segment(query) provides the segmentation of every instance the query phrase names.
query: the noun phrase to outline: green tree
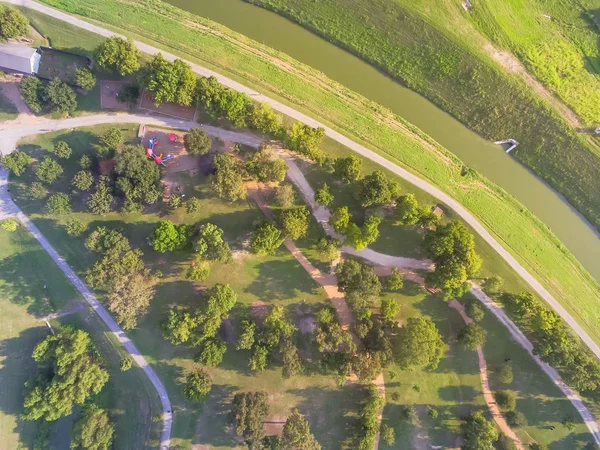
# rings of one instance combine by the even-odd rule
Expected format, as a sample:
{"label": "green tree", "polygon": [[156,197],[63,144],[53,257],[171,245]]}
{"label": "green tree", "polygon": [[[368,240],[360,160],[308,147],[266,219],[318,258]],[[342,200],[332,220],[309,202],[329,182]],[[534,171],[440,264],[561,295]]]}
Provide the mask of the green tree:
{"label": "green tree", "polygon": [[387,445],[391,447],[394,446],[395,442],[395,432],[394,428],[391,427],[386,424],[383,424],[381,428],[381,438]]}
{"label": "green tree", "polygon": [[230,154],[217,154],[214,159],[214,164],[216,171],[215,179],[213,179],[212,186],[218,196],[232,202],[246,198],[247,193],[243,181],[240,168]]}
{"label": "green tree", "polygon": [[435,264],[435,271],[426,276],[426,283],[428,287],[441,289],[445,298],[461,297],[471,288],[467,280],[477,273],[481,266],[482,261],[475,251],[474,238],[462,222],[453,221],[445,225],[441,225],[434,231],[427,234],[424,241],[424,248]]}
{"label": "green tree", "polygon": [[378,419],[378,411],[385,406],[385,399],[379,395],[377,388],[373,385],[369,385],[368,389],[367,397],[361,408],[359,416],[360,424],[363,434],[360,438],[358,444],[358,450],[370,450],[374,448],[376,436],[379,430]]}
{"label": "green tree", "polygon": [[71,112],[76,110],[77,106],[76,94],[74,90],[58,78],[53,78],[45,87],[43,93],[43,99],[52,111],[61,112]]}
{"label": "green tree", "polygon": [[244,319],[241,323],[240,327],[240,332],[238,338],[236,349],[240,350],[244,349],[247,350],[251,349],[255,341],[256,329],[256,323],[249,319]]}
{"label": "green tree", "polygon": [[344,244],[352,247],[357,250],[361,250],[365,248],[370,244],[376,241],[379,236],[379,232],[378,227],[381,222],[381,219],[375,216],[370,216],[365,221],[362,227],[359,228],[357,224],[351,223],[347,226],[346,233],[346,237]]}
{"label": "green tree", "polygon": [[283,362],[283,368],[282,373],[283,377],[287,379],[300,374],[305,370],[298,354],[297,348],[289,339],[285,339],[280,349]]}
{"label": "green tree", "polygon": [[169,310],[169,315],[165,323],[163,323],[163,333],[165,338],[174,344],[180,344],[188,342],[191,338],[195,329],[199,323],[199,319],[184,308],[180,307],[176,307],[176,308]]}
{"label": "green tree", "polygon": [[102,176],[97,183],[96,190],[89,198],[87,204],[88,208],[93,214],[104,215],[110,213],[111,204],[113,200],[112,191],[109,184],[108,177]]}
{"label": "green tree", "polygon": [[440,218],[434,213],[432,207],[423,207],[418,209],[418,219],[417,224],[421,227],[425,228],[429,228],[435,226],[439,223]]}
{"label": "green tree", "polygon": [[189,132],[184,135],[184,146],[187,152],[192,155],[203,155],[207,153],[212,145],[212,141],[205,130],[198,128],[192,128]]}
{"label": "green tree", "polygon": [[150,238],[154,249],[162,253],[169,251],[183,250],[188,245],[190,232],[188,225],[175,225],[169,220],[163,220],[158,223]]}
{"label": "green tree", "polygon": [[237,393],[234,397],[232,402],[231,421],[237,434],[243,438],[248,446],[251,449],[263,439],[264,435],[264,430],[263,423],[270,411],[268,400],[268,394],[262,390],[258,392],[247,392]]}
{"label": "green tree", "polygon": [[109,150],[114,151],[124,142],[124,137],[123,133],[120,128],[115,127],[111,127],[102,134],[99,138],[100,145],[105,148]]}
{"label": "green tree", "polygon": [[195,368],[192,372],[187,375],[184,390],[184,394],[187,399],[199,402],[203,402],[211,391],[213,382],[208,372],[202,368]]}
{"label": "green tree", "polygon": [[388,290],[393,291],[397,291],[403,289],[403,279],[402,274],[398,268],[394,267],[391,270],[391,275],[386,278],[386,286]]}
{"label": "green tree", "polygon": [[251,110],[249,116],[250,126],[262,133],[273,136],[281,134],[282,124],[280,117],[275,114],[270,104],[260,102],[252,104]]}
{"label": "green tree", "polygon": [[418,367],[436,369],[441,358],[446,350],[446,346],[443,341],[436,326],[429,317],[420,317],[418,318],[408,318],[406,325],[399,329],[396,344],[396,358],[399,367],[404,370]]}
{"label": "green tree", "polygon": [[0,157],[0,163],[4,168],[12,171],[15,176],[19,176],[23,174],[25,170],[26,166],[30,165],[34,161],[31,157],[25,153],[17,150],[11,153],[6,156]]}
{"label": "green tree", "polygon": [[493,276],[485,279],[483,286],[482,286],[485,291],[489,293],[496,293],[500,291],[504,283],[504,280],[499,276]]}
{"label": "green tree", "polygon": [[286,209],[291,208],[295,203],[295,192],[293,186],[289,183],[285,183],[278,186],[275,193],[275,199],[278,205]]}
{"label": "green tree", "polygon": [[96,78],[88,68],[77,67],[75,71],[75,76],[74,80],[75,84],[86,91],[91,91],[95,87],[96,83]]}
{"label": "green tree", "polygon": [[383,298],[381,304],[381,313],[382,317],[386,320],[393,321],[399,312],[400,311],[400,307],[397,300],[393,298]]}
{"label": "green tree", "polygon": [[293,409],[291,413],[288,417],[284,426],[280,442],[281,450],[321,450],[321,446],[316,440],[310,429],[308,422],[299,412],[297,409]]}
{"label": "green tree", "polygon": [[396,212],[402,224],[407,225],[415,225],[419,220],[419,209],[417,200],[413,194],[407,194],[399,197],[397,201]]}
{"label": "green tree", "polygon": [[44,157],[38,165],[34,172],[39,180],[48,184],[52,184],[57,178],[63,174],[63,168],[59,163],[48,157]]}
{"label": "green tree", "polygon": [[109,376],[107,371],[102,367],[96,356],[97,352],[94,348],[89,334],[81,330],[76,330],[66,327],[59,329],[55,335],[49,335],[35,347],[32,357],[41,366],[50,367],[52,370],[42,370],[32,379],[26,383],[27,392],[24,402],[24,412],[22,417],[26,420],[34,420],[43,419],[47,421],[53,421],[71,414],[74,405],[84,403],[87,398],[98,393],[108,380]]}
{"label": "green tree", "polygon": [[348,210],[348,207],[343,206],[336,209],[332,214],[329,220],[329,224],[332,226],[335,231],[342,234],[346,233],[349,224],[352,217]]}
{"label": "green tree", "polygon": [[307,234],[310,221],[310,213],[304,205],[303,207],[286,210],[281,215],[281,221],[282,227],[288,239],[295,240],[302,238]]}
{"label": "green tree", "polygon": [[133,362],[131,358],[127,356],[126,357],[122,357],[120,361],[120,370],[123,372],[125,372],[132,368],[133,364]]}
{"label": "green tree", "polygon": [[19,88],[24,101],[30,110],[35,113],[40,113],[42,110],[45,102],[44,93],[45,87],[37,77],[30,76],[32,77],[25,77],[19,85]]}
{"label": "green tree", "polygon": [[334,162],[334,174],[345,182],[349,184],[359,179],[362,172],[362,160],[355,156],[352,155],[345,158],[336,158]]}
{"label": "green tree", "polygon": [[473,351],[477,350],[477,347],[485,344],[486,334],[485,330],[478,325],[474,324],[468,324],[461,329],[458,334],[458,339],[464,347],[468,349]]}
{"label": "green tree", "polygon": [[146,158],[143,147],[126,145],[117,155],[116,159],[117,163],[115,169],[117,176],[116,186],[118,191],[125,197],[126,202],[150,204],[154,203],[160,198],[161,192],[160,186],[161,172],[160,168],[152,161]]}
{"label": "green tree", "polygon": [[185,278],[192,281],[203,281],[207,279],[210,274],[210,264],[206,261],[196,258],[191,264],[185,271]]}
{"label": "green tree", "polygon": [[506,419],[511,428],[521,428],[527,426],[528,424],[527,420],[523,413],[516,411],[509,411],[505,413]]}
{"label": "green tree", "polygon": [[98,66],[115,71],[124,76],[131,74],[139,69],[139,60],[140,53],[131,40],[126,40],[116,36],[112,36],[99,45],[94,52],[94,59]]}
{"label": "green tree", "polygon": [[494,397],[499,407],[503,411],[511,411],[515,410],[516,406],[516,398],[514,393],[510,391],[506,390],[503,390],[495,392]]}
{"label": "green tree", "polygon": [[316,191],[315,196],[315,200],[317,204],[324,206],[329,206],[333,202],[334,198],[333,194],[331,194],[329,187],[325,182],[322,187]]}
{"label": "green tree", "polygon": [[16,231],[18,227],[18,223],[16,220],[12,219],[6,219],[0,222],[0,228],[1,228],[6,231],[12,232]]}
{"label": "green tree", "polygon": [[232,259],[232,253],[230,247],[224,239],[224,233],[222,229],[211,223],[205,223],[199,229],[198,234],[198,238],[194,245],[194,249],[201,257],[211,261],[218,261],[222,263],[229,263]]}
{"label": "green tree", "polygon": [[340,254],[341,242],[336,239],[327,237],[324,237],[319,239],[317,243],[316,248],[321,259],[327,262],[331,262],[337,259]]}
{"label": "green tree", "polygon": [[416,409],[413,404],[408,406],[405,406],[404,409],[403,414],[406,421],[410,424],[414,426],[418,426],[419,424],[419,418]]}
{"label": "green tree", "polygon": [[177,194],[171,194],[167,202],[168,205],[171,210],[175,210],[181,207],[183,203],[183,198],[181,195]]}
{"label": "green tree", "polygon": [[389,203],[399,196],[400,186],[396,181],[389,180],[383,172],[379,171],[375,171],[359,181],[357,195],[363,206],[369,206],[377,204],[382,204]]}
{"label": "green tree", "polygon": [[262,344],[258,344],[253,347],[252,353],[248,365],[250,370],[257,371],[262,371],[266,370],[268,362],[268,358],[270,351],[266,346]]}
{"label": "green tree", "polygon": [[83,408],[79,418],[74,425],[71,440],[70,448],[73,450],[111,450],[115,431],[114,424],[111,423],[109,415],[106,411],[93,404],[88,404]]}
{"label": "green tree", "polygon": [[201,202],[198,198],[194,197],[190,197],[186,202],[186,211],[188,214],[192,214],[196,213],[200,210],[201,204]]}
{"label": "green tree", "polygon": [[212,367],[217,367],[222,361],[227,348],[226,344],[218,338],[210,338],[203,341],[201,352],[195,361],[205,366]]}
{"label": "green tree", "polygon": [[79,165],[82,170],[88,170],[91,168],[92,164],[91,158],[87,155],[83,154],[85,155],[82,155],[79,161]]}
{"label": "green tree", "polygon": [[336,274],[339,290],[345,293],[348,300],[359,316],[371,313],[369,308],[377,299],[381,291],[381,284],[372,267],[360,263],[354,260],[346,260],[336,266]]}
{"label": "green tree", "polygon": [[514,379],[513,370],[512,366],[507,362],[503,363],[498,372],[498,378],[501,383],[506,384],[510,384],[512,383]]}
{"label": "green tree", "polygon": [[[120,264],[115,264],[115,270],[120,270],[126,274],[122,276],[111,275],[111,284],[108,290],[107,298],[107,302],[109,309],[115,316],[119,324],[125,329],[130,329],[136,326],[138,317],[143,316],[146,312],[151,300],[153,299],[155,292],[154,286],[155,282],[148,269],[144,269],[141,260],[141,251],[131,251],[123,256],[124,262]],[[135,260],[132,264],[137,270],[133,271],[128,261],[131,259]]]}
{"label": "green tree", "polygon": [[272,150],[267,146],[263,146],[260,150],[253,155],[251,157],[246,164],[246,169],[248,173],[252,178],[262,182],[282,182],[285,178],[288,168],[287,164],[282,159],[278,158]]}
{"label": "green tree", "polygon": [[38,182],[32,182],[29,188],[29,194],[31,198],[36,199],[41,199],[45,198],[48,194],[48,191],[42,183]]}
{"label": "green tree", "polygon": [[52,215],[58,216],[65,215],[71,213],[72,209],[69,197],[65,194],[60,192],[50,196],[47,201],[46,206],[48,213]]}
{"label": "green tree", "polygon": [[499,437],[498,439],[494,444],[494,448],[497,450],[517,450],[514,441],[503,433],[499,433]]}
{"label": "green tree", "polygon": [[82,191],[86,191],[90,189],[94,182],[94,178],[90,170],[81,170],[75,174],[71,183],[73,186]]}
{"label": "green tree", "polygon": [[79,236],[85,232],[87,228],[86,226],[80,219],[73,217],[68,220],[66,226],[66,231],[69,236]]}
{"label": "green tree", "polygon": [[498,432],[494,423],[485,419],[481,411],[473,411],[462,427],[463,431],[463,438],[464,442],[463,447],[464,450],[493,450],[493,444],[498,438]]}
{"label": "green tree", "polygon": [[272,254],[280,247],[283,242],[282,234],[280,230],[276,227],[274,223],[267,221],[262,221],[256,228],[252,236],[250,245],[253,252],[259,255],[265,255]]}
{"label": "green tree", "polygon": [[484,317],[484,311],[482,307],[479,302],[473,300],[466,303],[465,308],[467,315],[476,323],[481,321]]}
{"label": "green tree", "polygon": [[5,42],[9,39],[27,35],[29,30],[29,20],[17,9],[4,5],[0,5],[0,42]]}
{"label": "green tree", "polygon": [[70,158],[71,154],[72,154],[72,150],[66,142],[62,141],[59,141],[54,144],[53,151],[59,158],[67,159]]}
{"label": "green tree", "polygon": [[172,62],[166,60],[160,52],[152,58],[142,70],[138,78],[139,84],[152,93],[157,106],[166,102],[172,102],[187,106],[193,103],[195,96],[197,79],[190,66],[178,58]]}
{"label": "green tree", "polygon": [[295,122],[288,133],[287,144],[290,149],[298,152],[314,160],[319,159],[321,154],[319,147],[325,135],[325,130],[322,128],[313,128],[300,122]]}

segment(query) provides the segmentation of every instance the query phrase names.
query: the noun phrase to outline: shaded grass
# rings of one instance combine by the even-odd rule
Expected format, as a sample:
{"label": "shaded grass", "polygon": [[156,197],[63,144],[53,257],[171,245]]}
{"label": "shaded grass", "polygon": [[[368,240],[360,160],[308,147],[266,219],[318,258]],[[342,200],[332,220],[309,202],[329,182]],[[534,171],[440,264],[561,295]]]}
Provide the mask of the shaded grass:
{"label": "shaded grass", "polygon": [[12,120],[17,118],[18,112],[16,106],[11,102],[0,94],[0,122],[5,121]]}

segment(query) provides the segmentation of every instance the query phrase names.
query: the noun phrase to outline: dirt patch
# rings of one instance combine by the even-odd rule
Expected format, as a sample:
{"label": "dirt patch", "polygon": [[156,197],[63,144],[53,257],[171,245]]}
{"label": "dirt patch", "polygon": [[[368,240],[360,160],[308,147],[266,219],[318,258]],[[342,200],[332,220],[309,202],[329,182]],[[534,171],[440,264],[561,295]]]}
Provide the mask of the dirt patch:
{"label": "dirt patch", "polygon": [[102,109],[123,110],[128,110],[128,103],[119,101],[118,95],[120,90],[127,85],[127,82],[121,81],[110,81],[102,80],[101,83],[100,104]]}
{"label": "dirt patch", "polygon": [[2,96],[12,103],[16,107],[19,114],[30,114],[30,111],[26,105],[23,100],[18,86],[22,78],[17,76],[6,76],[0,79],[0,89]]}
{"label": "dirt patch", "polygon": [[304,315],[297,318],[295,322],[298,329],[302,334],[313,334],[316,327],[316,318],[312,315]]}
{"label": "dirt patch", "polygon": [[159,106],[155,106],[155,101],[150,92],[144,91],[141,96],[138,106],[140,109],[144,110],[190,121],[195,121],[196,115],[196,108],[189,106],[185,106],[172,103],[164,103]]}
{"label": "dirt patch", "polygon": [[268,313],[269,309],[269,307],[265,302],[261,301],[257,301],[253,303],[252,304],[250,315],[254,318],[257,319],[262,319]]}
{"label": "dirt patch", "polygon": [[263,426],[265,435],[269,436],[278,435],[282,435],[283,429],[288,416],[277,414],[268,418],[263,422]]}

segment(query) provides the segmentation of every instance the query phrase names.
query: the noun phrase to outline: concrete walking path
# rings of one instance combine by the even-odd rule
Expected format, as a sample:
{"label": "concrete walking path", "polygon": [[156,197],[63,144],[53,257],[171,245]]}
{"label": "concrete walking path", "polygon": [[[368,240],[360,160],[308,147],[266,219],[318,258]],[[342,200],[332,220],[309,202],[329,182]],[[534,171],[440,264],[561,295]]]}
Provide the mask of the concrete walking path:
{"label": "concrete walking path", "polygon": [[68,280],[72,283],[115,336],[128,352],[136,363],[145,373],[155,388],[161,401],[163,411],[162,415],[163,425],[160,438],[160,450],[168,450],[170,443],[170,437],[172,425],[172,410],[168,394],[163,384],[153,369],[141,354],[133,343],[108,312],[51,244],[47,240],[31,220],[13,203],[7,188],[8,171],[0,168],[0,218],[13,217],[19,220],[40,244],[64,273]]}
{"label": "concrete walking path", "polygon": [[[220,83],[234,90],[246,93],[257,101],[270,104],[274,109],[294,119],[314,127],[320,127],[324,129],[327,136],[357,153],[386,168],[434,197],[452,209],[482,237],[531,287],[540,296],[556,311],[600,360],[600,348],[587,333],[556,299],[505,249],[469,211],[458,202],[438,188],[405,169],[389,161],[384,157],[351,140],[347,137],[322,123],[292,108],[274,100],[242,84],[192,62],[183,60],[191,66],[193,71],[202,76],[215,76]],[[102,27],[92,24],[53,8],[35,2],[31,0],[0,0],[0,1],[29,8],[66,22],[72,25],[106,37],[115,36],[126,37]],[[142,42],[134,41],[139,50],[150,55],[161,53],[168,60],[179,59],[175,55]]]}

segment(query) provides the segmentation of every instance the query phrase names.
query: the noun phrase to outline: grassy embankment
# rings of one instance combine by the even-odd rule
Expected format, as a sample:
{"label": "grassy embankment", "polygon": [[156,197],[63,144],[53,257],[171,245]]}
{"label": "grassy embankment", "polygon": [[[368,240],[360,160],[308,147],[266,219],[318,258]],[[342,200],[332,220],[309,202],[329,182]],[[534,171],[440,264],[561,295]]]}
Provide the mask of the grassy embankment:
{"label": "grassy embankment", "polygon": [[[477,175],[461,175],[462,163],[418,130],[387,110],[331,81],[318,72],[282,54],[231,31],[224,27],[157,1],[138,1],[128,4],[112,0],[103,2],[63,0],[59,2],[47,0],[46,3],[86,17],[90,20],[131,36],[136,39],[157,45],[188,59],[202,64],[267,93],[277,99],[319,119],[440,187],[468,208],[515,256],[529,270],[555,295],[596,340],[600,343],[600,326],[594,318],[600,316],[600,287],[552,233],[517,201],[497,186]],[[95,17],[102,17],[104,22],[95,21]]]}
{"label": "grassy embankment", "polygon": [[[183,399],[181,389],[184,373],[193,365],[194,349],[171,345],[162,338],[160,326],[168,310],[177,305],[198,303],[198,285],[184,280],[180,273],[192,256],[184,253],[157,254],[144,244],[156,221],[167,218],[176,222],[199,223],[209,221],[221,226],[235,251],[242,249],[252,225],[261,215],[252,202],[225,203],[214,197],[206,179],[178,173],[173,180],[182,187],[186,196],[194,195],[202,200],[201,212],[190,216],[181,208],[173,212],[160,205],[143,214],[110,214],[101,218],[83,212],[85,195],[73,195],[75,214],[91,228],[101,224],[121,229],[135,245],[144,249],[147,265],[165,274],[159,285],[148,315],[130,335],[140,350],[153,365],[168,388],[175,413],[174,442],[187,447],[198,442],[228,448],[236,444],[225,428],[230,396],[237,390],[262,388],[273,394],[274,419],[283,417],[294,404],[307,413],[320,441],[328,448],[342,441],[342,448],[351,448],[355,422],[354,418],[362,392],[358,387],[337,388],[331,378],[312,371],[311,376],[282,381],[280,367],[255,375],[246,369],[247,352],[235,352],[231,347],[223,364],[218,369],[211,369],[216,386],[205,407],[196,407]],[[456,343],[455,337],[462,324],[460,317],[437,297],[427,295],[410,282],[402,292],[385,294],[396,297],[403,307],[399,319],[425,314],[433,317],[452,350],[436,371],[396,372],[395,380],[390,380],[390,371],[386,372],[389,387],[402,395],[390,400],[385,419],[393,421],[403,439],[411,435],[411,427],[402,423],[401,405],[414,403],[432,405],[441,412],[438,422],[423,420],[435,444],[451,445],[459,432],[459,417],[473,408],[484,407],[475,353],[463,351]],[[222,281],[232,284],[239,296],[240,303],[230,316],[234,326],[257,301],[283,305],[296,318],[323,302],[325,298],[290,254],[282,250],[274,257],[258,258],[241,251],[233,264],[215,266],[206,286]],[[523,402],[519,407],[531,423],[526,432],[544,441],[583,445],[589,438],[571,406],[524,352],[508,342],[510,338],[501,325],[493,320],[485,325],[499,349],[494,357],[489,358],[490,368],[500,364],[509,352],[520,367],[521,379],[512,387]],[[83,247],[83,238],[69,238],[61,224],[66,219],[58,220],[43,215],[43,201],[34,201],[27,197],[25,190],[34,177],[31,170],[21,177],[11,179],[11,191],[18,203],[81,275],[93,262],[96,257]],[[66,172],[51,190],[68,192],[70,178],[78,169],[76,162],[82,153],[89,153],[95,141],[93,133],[100,133],[109,126],[98,126],[93,128],[51,133],[26,139],[21,148],[37,158],[43,156],[56,140],[66,140],[74,151],[70,159],[62,162]],[[328,174],[314,164],[305,168],[314,187],[327,180],[334,187],[337,201],[349,205],[357,213],[360,209],[351,195],[351,188],[335,183]],[[548,434],[539,424],[557,424],[565,416],[573,416],[577,422],[577,434],[569,435],[557,426],[556,432]],[[324,232],[314,223],[308,238],[300,242],[301,249],[314,259],[313,245]],[[404,229],[408,237],[400,250],[417,252],[421,236],[417,230]],[[127,140],[134,140],[136,125],[122,125]],[[392,232],[402,231],[391,219],[385,222]],[[226,339],[232,344],[236,332],[227,327]],[[406,379],[422,387],[422,393],[416,393]],[[305,338],[305,345],[305,355],[310,354],[310,346]],[[334,155],[336,151],[327,144],[328,154]],[[330,407],[331,403],[340,406],[334,412]]]}
{"label": "grassy embankment", "polygon": [[[60,270],[24,227],[20,226],[14,234],[0,229],[0,313],[4,319],[0,332],[0,438],[4,449],[31,448],[38,431],[39,422],[25,422],[18,419],[23,407],[24,383],[35,374],[36,364],[31,357],[32,349],[50,332],[40,318],[54,312],[66,311],[84,300],[67,280]],[[109,334],[107,329],[97,316],[86,309],[77,313],[51,322],[54,327],[64,322],[83,329],[91,334],[94,342],[98,348],[110,373],[109,381],[93,401],[110,412],[116,427],[116,449],[153,448],[157,442],[159,423],[155,422],[155,416],[161,412],[158,396],[142,370],[136,367],[124,373],[119,370],[120,358],[126,354],[121,345]],[[76,418],[75,414],[55,422],[50,441],[53,448],[68,448],[71,423]]]}
{"label": "grassy embankment", "polygon": [[[457,2],[438,2],[433,6],[407,1],[379,0],[373,2],[362,0],[324,0],[316,7],[311,0],[247,0],[280,13],[352,52],[428,98],[482,136],[493,141],[512,137],[521,143],[513,155],[567,198],[595,227],[600,228],[600,186],[594,182],[600,169],[600,149],[579,134],[517,76],[508,73],[490,60],[480,47],[467,46],[456,37],[456,28],[471,30],[471,40],[485,46],[469,22],[468,15]],[[565,44],[564,39],[537,40],[553,57],[538,52],[534,63],[528,65],[543,81],[554,80],[550,87],[560,86],[577,105],[576,110],[590,126],[600,120],[600,83],[597,76],[583,68],[583,56],[577,52],[578,48]],[[498,10],[508,10],[510,2],[484,2],[473,7],[473,19],[487,29],[503,18],[502,25],[516,35],[538,19],[545,20],[540,12],[530,21],[529,8],[521,8],[520,13],[497,19]],[[445,11],[453,20],[442,26],[438,19],[428,19],[432,9]],[[560,22],[553,22],[545,28],[556,28],[555,35],[561,32]],[[533,41],[541,36],[531,33],[521,33]],[[561,67],[565,65],[580,63],[581,68]],[[489,12],[483,4],[494,4]],[[526,48],[531,55],[535,50]],[[502,11],[508,16],[511,11]]]}

